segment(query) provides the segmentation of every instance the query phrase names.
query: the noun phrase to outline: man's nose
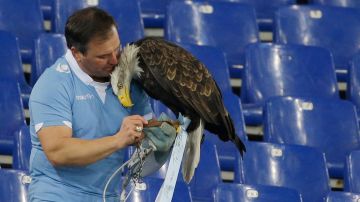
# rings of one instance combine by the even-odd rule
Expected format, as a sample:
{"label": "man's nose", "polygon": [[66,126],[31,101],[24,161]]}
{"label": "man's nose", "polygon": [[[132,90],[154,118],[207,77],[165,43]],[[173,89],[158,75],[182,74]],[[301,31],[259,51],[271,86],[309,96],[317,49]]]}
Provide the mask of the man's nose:
{"label": "man's nose", "polygon": [[109,59],[109,63],[113,65],[116,65],[118,62],[118,58],[119,60],[118,54],[115,52],[114,51],[111,55],[111,58]]}

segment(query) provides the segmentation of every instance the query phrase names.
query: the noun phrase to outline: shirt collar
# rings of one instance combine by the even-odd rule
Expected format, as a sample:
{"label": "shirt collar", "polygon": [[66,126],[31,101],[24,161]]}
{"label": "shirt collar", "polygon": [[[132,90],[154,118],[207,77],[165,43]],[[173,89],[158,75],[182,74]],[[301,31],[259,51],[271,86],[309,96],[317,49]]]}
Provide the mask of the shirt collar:
{"label": "shirt collar", "polygon": [[65,55],[65,58],[69,64],[70,67],[78,78],[84,83],[87,85],[98,86],[102,86],[102,87],[110,85],[109,84],[109,82],[102,83],[94,81],[89,75],[82,70],[72,54],[71,50],[69,49],[68,49]]}

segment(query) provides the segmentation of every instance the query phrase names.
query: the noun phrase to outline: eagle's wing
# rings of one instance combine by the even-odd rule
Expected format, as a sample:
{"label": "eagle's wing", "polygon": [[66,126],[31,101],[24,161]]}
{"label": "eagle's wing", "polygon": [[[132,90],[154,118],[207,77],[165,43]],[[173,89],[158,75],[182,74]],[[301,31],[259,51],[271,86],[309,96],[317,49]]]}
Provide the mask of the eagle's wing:
{"label": "eagle's wing", "polygon": [[[220,121],[218,119],[219,113],[224,111],[221,94],[216,84],[211,75],[204,65],[189,53],[189,52],[178,46],[158,38],[146,38],[135,43],[140,47],[139,56],[140,54],[140,63],[144,62],[144,65],[139,64],[144,70],[145,74],[141,75],[144,76],[153,77],[154,83],[152,84],[153,90],[147,89],[151,91],[159,90],[159,86],[163,92],[147,92],[150,94],[156,94],[155,98],[175,105],[179,106],[183,106],[187,109],[179,109],[185,111],[190,109],[197,113],[205,122],[215,124]],[[153,86],[158,84],[158,87]]]}

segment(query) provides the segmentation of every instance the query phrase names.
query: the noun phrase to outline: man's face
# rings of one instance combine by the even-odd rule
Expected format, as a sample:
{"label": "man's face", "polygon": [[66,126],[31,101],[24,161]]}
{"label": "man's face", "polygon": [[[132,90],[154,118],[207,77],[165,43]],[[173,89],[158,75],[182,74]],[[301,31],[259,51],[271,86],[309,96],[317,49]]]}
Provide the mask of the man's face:
{"label": "man's face", "polygon": [[76,50],[75,57],[81,69],[85,72],[96,81],[102,82],[104,81],[108,81],[110,74],[114,69],[114,67],[118,64],[118,60],[120,55],[121,49],[118,33],[115,27],[113,27],[110,34],[109,33],[109,38],[105,40],[101,40],[97,38],[92,39],[88,44],[87,49],[87,53],[83,54]]}

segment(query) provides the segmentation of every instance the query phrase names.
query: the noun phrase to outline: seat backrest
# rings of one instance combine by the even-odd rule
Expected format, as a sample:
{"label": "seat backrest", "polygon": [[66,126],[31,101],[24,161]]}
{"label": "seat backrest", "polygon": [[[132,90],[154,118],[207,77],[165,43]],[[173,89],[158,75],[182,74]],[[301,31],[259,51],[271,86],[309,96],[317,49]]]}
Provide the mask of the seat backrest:
{"label": "seat backrest", "polygon": [[0,31],[0,38],[1,44],[0,55],[0,59],[2,62],[0,66],[2,72],[0,75],[0,80],[13,80],[17,81],[20,85],[21,88],[28,85],[25,80],[24,73],[21,60],[20,51],[16,38],[12,33],[5,31]]}
{"label": "seat backrest", "polygon": [[8,31],[14,34],[18,38],[21,51],[22,60],[27,63],[30,63],[34,44],[34,40],[42,33],[44,32],[43,19],[42,13],[40,8],[40,4],[38,0],[31,1],[25,0],[10,1],[2,0],[0,3],[0,30]]}
{"label": "seat backrest", "polygon": [[134,0],[130,1],[126,0],[104,0],[94,1],[94,4],[91,4],[83,0],[56,0],[55,5],[55,14],[56,18],[54,20],[54,32],[60,33],[64,33],[67,18],[74,12],[80,9],[85,8],[89,6],[97,6],[103,9],[113,16],[118,26],[119,36],[123,45],[130,42],[137,40],[144,37],[144,27],[143,22],[141,18],[140,6],[139,2]]}
{"label": "seat backrest", "polygon": [[313,96],[320,97],[339,98],[339,95],[333,61],[330,52],[325,49],[317,47],[312,47],[297,45],[283,45],[266,43],[262,44],[258,43],[249,45],[246,51],[246,63],[243,76],[241,98],[243,103],[263,103],[268,99],[274,96]]}
{"label": "seat backrest", "polygon": [[346,99],[350,100],[356,106],[358,111],[360,111],[360,93],[359,95],[360,89],[360,52],[358,52],[353,58],[350,64],[349,71],[349,75],[348,73],[349,78],[347,81],[346,95]]}
{"label": "seat backrest", "polygon": [[144,23],[145,27],[154,27],[163,28],[164,26],[166,7],[170,1],[171,0],[140,0],[141,10],[141,15],[144,20]]}
{"label": "seat backrest", "polygon": [[11,154],[13,150],[14,142],[14,135],[22,126],[26,124],[24,114],[22,101],[21,99],[19,85],[16,81],[10,80],[0,80],[0,87],[1,91],[0,96],[0,112],[1,110],[0,119],[0,153],[5,154]]}
{"label": "seat backrest", "polygon": [[310,0],[311,3],[320,5],[331,6],[347,7],[351,7],[360,8],[360,1],[356,0]]}
{"label": "seat backrest", "polygon": [[60,57],[65,54],[67,49],[66,42],[64,35],[60,34],[51,34],[47,33],[39,36],[39,37],[35,42],[34,56],[32,65],[31,78],[31,84],[34,85],[37,80],[40,76],[45,70],[47,68],[54,64],[56,60]]}
{"label": "seat backrest", "polygon": [[[229,65],[233,67],[241,68],[244,63],[244,50],[246,45],[250,43],[254,43],[259,41],[258,27],[256,21],[255,11],[252,6],[234,2],[221,2],[209,1],[205,2],[183,1],[173,1],[167,6],[166,18],[165,37],[170,40],[180,43],[184,43],[214,46],[220,48],[226,55]],[[232,68],[230,70],[230,74],[232,74]]]}
{"label": "seat backrest", "polygon": [[27,192],[28,183],[30,183],[30,179],[31,179],[26,172],[22,171],[6,169],[0,169],[0,193],[1,199],[2,201],[17,202],[27,202]]}
{"label": "seat backrest", "polygon": [[243,178],[245,184],[261,184],[275,186],[280,186],[295,189],[301,194],[304,202],[324,201],[327,194],[330,190],[329,183],[329,177],[326,168],[325,155],[314,148],[301,146],[278,144],[251,142],[246,143],[247,151],[243,158],[242,169]]}
{"label": "seat backrest", "polygon": [[109,14],[113,16],[118,26],[119,36],[123,45],[140,39],[144,37],[144,25],[141,16],[140,4],[138,0],[99,0],[99,7],[104,9],[105,11],[109,12]]}
{"label": "seat backrest", "polygon": [[[131,192],[127,200],[125,201],[132,202],[140,202],[138,201],[147,202],[151,202],[155,201],[156,197],[158,194],[162,184],[164,180],[159,178],[145,177],[142,182],[146,185],[144,190],[139,189],[135,188],[133,183],[130,184],[128,194],[130,190],[130,188],[134,188],[134,191]],[[188,187],[185,182],[181,181],[177,181],[172,199],[172,201],[177,202],[190,202],[192,201],[190,193]]]}
{"label": "seat backrest", "polygon": [[215,202],[243,201],[246,202],[290,202],[288,201],[295,202],[302,202],[300,194],[296,190],[288,188],[282,187],[269,186],[261,185],[249,185],[241,184],[225,183],[221,183],[217,188],[215,194]]}
{"label": "seat backrest", "polygon": [[347,191],[351,192],[360,193],[360,172],[359,174],[360,166],[360,151],[358,150],[357,150],[350,153],[348,157],[347,155],[346,162],[345,167],[346,167],[345,171],[344,182],[344,190]]}
{"label": "seat backrest", "polygon": [[29,162],[32,144],[31,145],[31,140],[29,128],[28,126],[24,125],[20,130],[16,132],[14,136],[15,138],[14,142],[15,144],[13,154],[13,162],[12,167],[13,169],[29,171]]}
{"label": "seat backrest", "polygon": [[283,97],[278,97],[269,100],[265,105],[264,112],[264,140],[269,142],[290,144],[305,145],[315,147],[319,149],[325,153],[329,170],[332,177],[342,177],[344,168],[345,157],[352,151],[356,149],[360,149],[360,138],[358,122],[356,111],[354,106],[351,102],[338,99],[303,98]]}
{"label": "seat backrest", "polygon": [[335,7],[317,6],[291,6],[293,7],[283,8],[278,10],[275,15],[275,41],[281,43],[291,43],[323,47],[328,49],[333,55],[336,68],[339,69],[347,68],[351,58],[360,48],[360,10],[356,9]]}
{"label": "seat backrest", "polygon": [[338,192],[330,192],[327,197],[326,202],[359,202],[360,198],[360,194],[356,193],[344,192],[336,191]]}

